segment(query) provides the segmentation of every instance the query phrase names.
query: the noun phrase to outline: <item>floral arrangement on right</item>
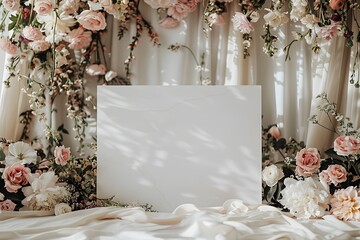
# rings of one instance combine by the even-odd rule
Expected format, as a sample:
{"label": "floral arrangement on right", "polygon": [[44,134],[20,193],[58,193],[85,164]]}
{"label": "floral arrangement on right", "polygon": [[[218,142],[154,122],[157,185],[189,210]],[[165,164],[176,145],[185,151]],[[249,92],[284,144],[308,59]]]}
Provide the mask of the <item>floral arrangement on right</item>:
{"label": "floral arrangement on right", "polygon": [[[263,200],[271,205],[284,209],[297,218],[319,218],[329,214],[336,216],[338,219],[346,221],[360,221],[360,131],[355,129],[349,118],[345,117],[337,112],[335,104],[329,101],[326,94],[322,94],[316,97],[321,101],[318,107],[319,111],[327,115],[331,127],[319,122],[317,114],[309,118],[311,122],[329,130],[335,133],[336,137],[333,144],[333,148],[329,149],[324,152],[325,158],[322,158],[317,148],[308,147],[302,142],[298,142],[293,139],[288,141],[280,137],[280,130],[275,124],[263,129]],[[281,160],[277,160],[275,156],[282,158]]]}

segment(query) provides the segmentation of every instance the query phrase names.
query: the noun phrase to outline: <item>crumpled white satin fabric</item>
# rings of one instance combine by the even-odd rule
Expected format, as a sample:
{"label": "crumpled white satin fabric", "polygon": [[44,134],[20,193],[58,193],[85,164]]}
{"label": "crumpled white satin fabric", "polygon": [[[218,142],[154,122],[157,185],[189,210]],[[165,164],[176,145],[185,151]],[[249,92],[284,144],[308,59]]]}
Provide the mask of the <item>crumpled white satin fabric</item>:
{"label": "crumpled white satin fabric", "polygon": [[34,239],[38,240],[59,239],[102,239],[148,240],[169,239],[224,240],[249,239],[360,239],[360,222],[342,222],[332,216],[326,216],[322,219],[312,220],[297,220],[291,217],[275,208],[266,205],[246,206],[239,200],[228,200],[220,207],[204,208],[200,209],[191,204],[184,204],[175,209],[173,213],[149,213],[140,208],[120,208],[112,207],[91,209],[73,212],[57,216],[47,216],[48,212],[0,212],[0,239]]}

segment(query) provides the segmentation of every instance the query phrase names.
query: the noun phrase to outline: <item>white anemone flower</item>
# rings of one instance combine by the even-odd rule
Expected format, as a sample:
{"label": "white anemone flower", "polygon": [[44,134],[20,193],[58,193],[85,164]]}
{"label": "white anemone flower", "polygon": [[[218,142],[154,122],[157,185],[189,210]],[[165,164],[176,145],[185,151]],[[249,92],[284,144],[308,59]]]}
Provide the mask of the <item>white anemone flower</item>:
{"label": "white anemone flower", "polygon": [[6,164],[10,166],[16,163],[27,164],[31,163],[36,161],[37,155],[36,151],[28,144],[23,142],[17,142],[9,145],[9,156],[6,156]]}

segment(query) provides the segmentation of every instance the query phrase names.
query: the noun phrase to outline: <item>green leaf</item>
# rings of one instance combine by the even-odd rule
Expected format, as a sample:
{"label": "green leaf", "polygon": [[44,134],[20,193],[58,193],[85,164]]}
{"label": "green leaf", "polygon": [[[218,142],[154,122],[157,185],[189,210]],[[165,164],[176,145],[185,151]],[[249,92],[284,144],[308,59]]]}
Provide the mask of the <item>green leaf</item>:
{"label": "green leaf", "polygon": [[0,161],[4,161],[6,156],[5,155],[5,154],[2,148],[0,148]]}
{"label": "green leaf", "polygon": [[286,140],[283,138],[280,139],[276,142],[274,146],[275,150],[284,149],[286,146]]}
{"label": "green leaf", "polygon": [[13,29],[15,28],[13,27],[15,27],[19,17],[21,16],[17,15],[11,15],[9,19],[10,21],[9,26],[8,24],[8,29],[9,31]]}
{"label": "green leaf", "polygon": [[328,149],[330,150],[326,150],[325,153],[327,155],[333,159],[335,160],[339,160],[343,162],[345,162],[349,160],[346,157],[337,155],[337,153],[333,150],[335,149]]}

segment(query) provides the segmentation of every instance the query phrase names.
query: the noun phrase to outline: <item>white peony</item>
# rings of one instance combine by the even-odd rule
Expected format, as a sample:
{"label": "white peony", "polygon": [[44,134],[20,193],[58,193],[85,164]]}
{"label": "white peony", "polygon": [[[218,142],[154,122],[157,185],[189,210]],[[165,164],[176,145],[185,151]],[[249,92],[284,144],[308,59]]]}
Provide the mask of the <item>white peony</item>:
{"label": "white peony", "polygon": [[281,192],[282,198],[279,202],[285,207],[289,209],[291,214],[295,215],[297,218],[301,218],[322,217],[325,213],[329,206],[330,200],[329,188],[326,183],[322,183],[309,177],[304,180],[298,181],[294,179],[290,178],[286,178],[284,182],[285,188]]}
{"label": "white peony", "polygon": [[167,8],[171,6],[176,4],[177,2],[177,0],[145,0],[145,4],[146,3],[151,6],[151,7],[155,9],[162,8]]}
{"label": "white peony", "polygon": [[280,169],[275,165],[274,164],[272,165],[265,167],[262,173],[263,182],[264,181],[265,181],[267,186],[271,187],[277,184],[277,183],[280,179],[284,177],[284,173],[283,173],[282,169]]}
{"label": "white peony", "polygon": [[6,157],[6,164],[9,166],[19,162],[22,164],[31,163],[35,162],[37,158],[37,154],[35,150],[28,144],[23,142],[18,142],[10,144],[8,149],[10,155]]}
{"label": "white peony", "polygon": [[58,178],[54,172],[50,171],[40,175],[36,174],[28,175],[27,178],[31,186],[21,188],[25,197],[22,201],[23,205],[31,210],[53,210],[57,204],[64,201],[69,195],[68,191],[62,186],[58,186],[57,183]]}

